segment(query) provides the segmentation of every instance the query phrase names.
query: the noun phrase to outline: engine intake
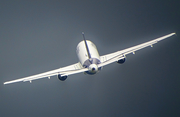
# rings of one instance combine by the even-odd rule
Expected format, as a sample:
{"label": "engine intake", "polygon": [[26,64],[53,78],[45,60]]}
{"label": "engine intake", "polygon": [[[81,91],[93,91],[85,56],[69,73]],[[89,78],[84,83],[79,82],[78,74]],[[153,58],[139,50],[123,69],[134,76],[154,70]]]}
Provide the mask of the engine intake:
{"label": "engine intake", "polygon": [[67,79],[67,76],[61,76],[61,74],[57,74],[59,75],[57,76],[59,80],[64,81]]}

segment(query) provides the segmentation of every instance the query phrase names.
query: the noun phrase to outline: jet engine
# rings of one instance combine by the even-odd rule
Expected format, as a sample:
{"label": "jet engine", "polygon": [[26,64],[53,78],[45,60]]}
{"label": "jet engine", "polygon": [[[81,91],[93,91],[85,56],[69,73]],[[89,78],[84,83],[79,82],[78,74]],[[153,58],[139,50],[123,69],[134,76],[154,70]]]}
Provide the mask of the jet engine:
{"label": "jet engine", "polygon": [[126,58],[125,58],[118,60],[117,63],[122,64],[125,62]]}
{"label": "jet engine", "polygon": [[59,80],[64,81],[67,79],[67,76],[61,76],[61,74],[57,74],[59,75],[57,76]]}

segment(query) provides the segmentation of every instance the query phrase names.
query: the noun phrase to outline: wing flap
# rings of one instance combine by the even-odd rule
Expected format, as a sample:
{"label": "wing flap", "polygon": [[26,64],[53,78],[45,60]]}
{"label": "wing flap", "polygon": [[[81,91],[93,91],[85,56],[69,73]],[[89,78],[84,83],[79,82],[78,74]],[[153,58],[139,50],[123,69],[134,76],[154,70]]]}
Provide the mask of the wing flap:
{"label": "wing flap", "polygon": [[5,82],[4,84],[8,84],[18,82],[24,81],[23,82],[29,81],[32,82],[30,81],[40,79],[56,75],[61,74],[62,76],[75,74],[78,73],[89,70],[87,68],[83,68],[81,64],[79,63],[78,63],[65,67],[50,71],[35,75],[31,76],[18,79],[10,81]]}
{"label": "wing flap", "polygon": [[101,67],[104,66],[119,60],[125,58],[126,55],[132,53],[134,53],[136,51],[149,46],[153,47],[152,46],[152,45],[157,43],[162,40],[174,35],[176,34],[174,33],[172,33],[161,37],[148,42],[143,43],[136,46],[131,47],[123,50],[112,53],[105,55],[101,56],[100,59],[102,63],[97,66]]}

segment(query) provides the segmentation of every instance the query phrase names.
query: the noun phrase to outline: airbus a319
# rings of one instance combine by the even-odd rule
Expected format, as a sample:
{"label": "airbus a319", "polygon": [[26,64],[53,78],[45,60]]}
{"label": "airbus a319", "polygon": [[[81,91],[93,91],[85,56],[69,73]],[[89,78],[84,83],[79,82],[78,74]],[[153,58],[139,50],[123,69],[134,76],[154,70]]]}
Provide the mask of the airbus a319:
{"label": "airbus a319", "polygon": [[31,76],[18,79],[10,81],[5,82],[4,84],[8,84],[18,82],[24,82],[29,81],[30,83],[34,80],[40,79],[43,78],[49,78],[49,80],[51,76],[57,75],[58,79],[62,81],[66,80],[69,75],[75,74],[83,72],[86,74],[92,75],[98,73],[102,68],[102,67],[111,63],[116,62],[120,64],[124,63],[126,59],[126,55],[131,54],[129,53],[135,54],[135,51],[142,49],[149,46],[151,47],[158,42],[174,35],[176,34],[174,33],[172,33],[150,41],[125,49],[112,53],[100,56],[96,47],[95,44],[90,41],[85,39],[84,33],[82,33],[83,39],[77,46],[76,52],[79,60],[79,62],[68,66],[57,69],[43,73]]}

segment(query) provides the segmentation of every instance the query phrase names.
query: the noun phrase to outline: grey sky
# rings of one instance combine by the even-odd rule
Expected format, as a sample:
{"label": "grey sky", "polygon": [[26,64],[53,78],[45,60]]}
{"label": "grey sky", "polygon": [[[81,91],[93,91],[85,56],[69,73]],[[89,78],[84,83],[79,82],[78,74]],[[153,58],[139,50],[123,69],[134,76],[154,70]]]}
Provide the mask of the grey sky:
{"label": "grey sky", "polygon": [[[2,1],[0,3],[0,81],[0,116],[4,117],[21,116],[31,117],[42,116],[46,117],[53,116],[89,116],[108,117],[117,116],[130,117],[135,116],[142,117],[179,116],[180,100],[180,66],[180,57],[179,53],[180,47],[179,33],[180,29],[180,19],[179,8],[180,2],[177,0],[171,1],[167,0],[161,1],[153,0],[149,1],[145,0],[135,0],[137,1],[125,0],[120,1],[114,0],[96,0],[84,1],[80,0],[42,1]],[[81,31],[84,31],[86,38],[92,41],[97,47],[100,55],[106,54],[130,47],[173,32],[177,32],[177,35],[158,43],[152,48],[146,48],[137,52],[135,55],[128,55],[125,63],[121,65],[114,63],[104,67],[101,72],[92,76],[82,74],[84,73],[69,76],[65,82],[59,81],[55,76],[50,79],[43,79],[34,81],[31,83],[17,83],[3,86],[3,82],[19,78],[44,72],[75,63],[78,61],[75,50],[77,45],[82,39]]]}

